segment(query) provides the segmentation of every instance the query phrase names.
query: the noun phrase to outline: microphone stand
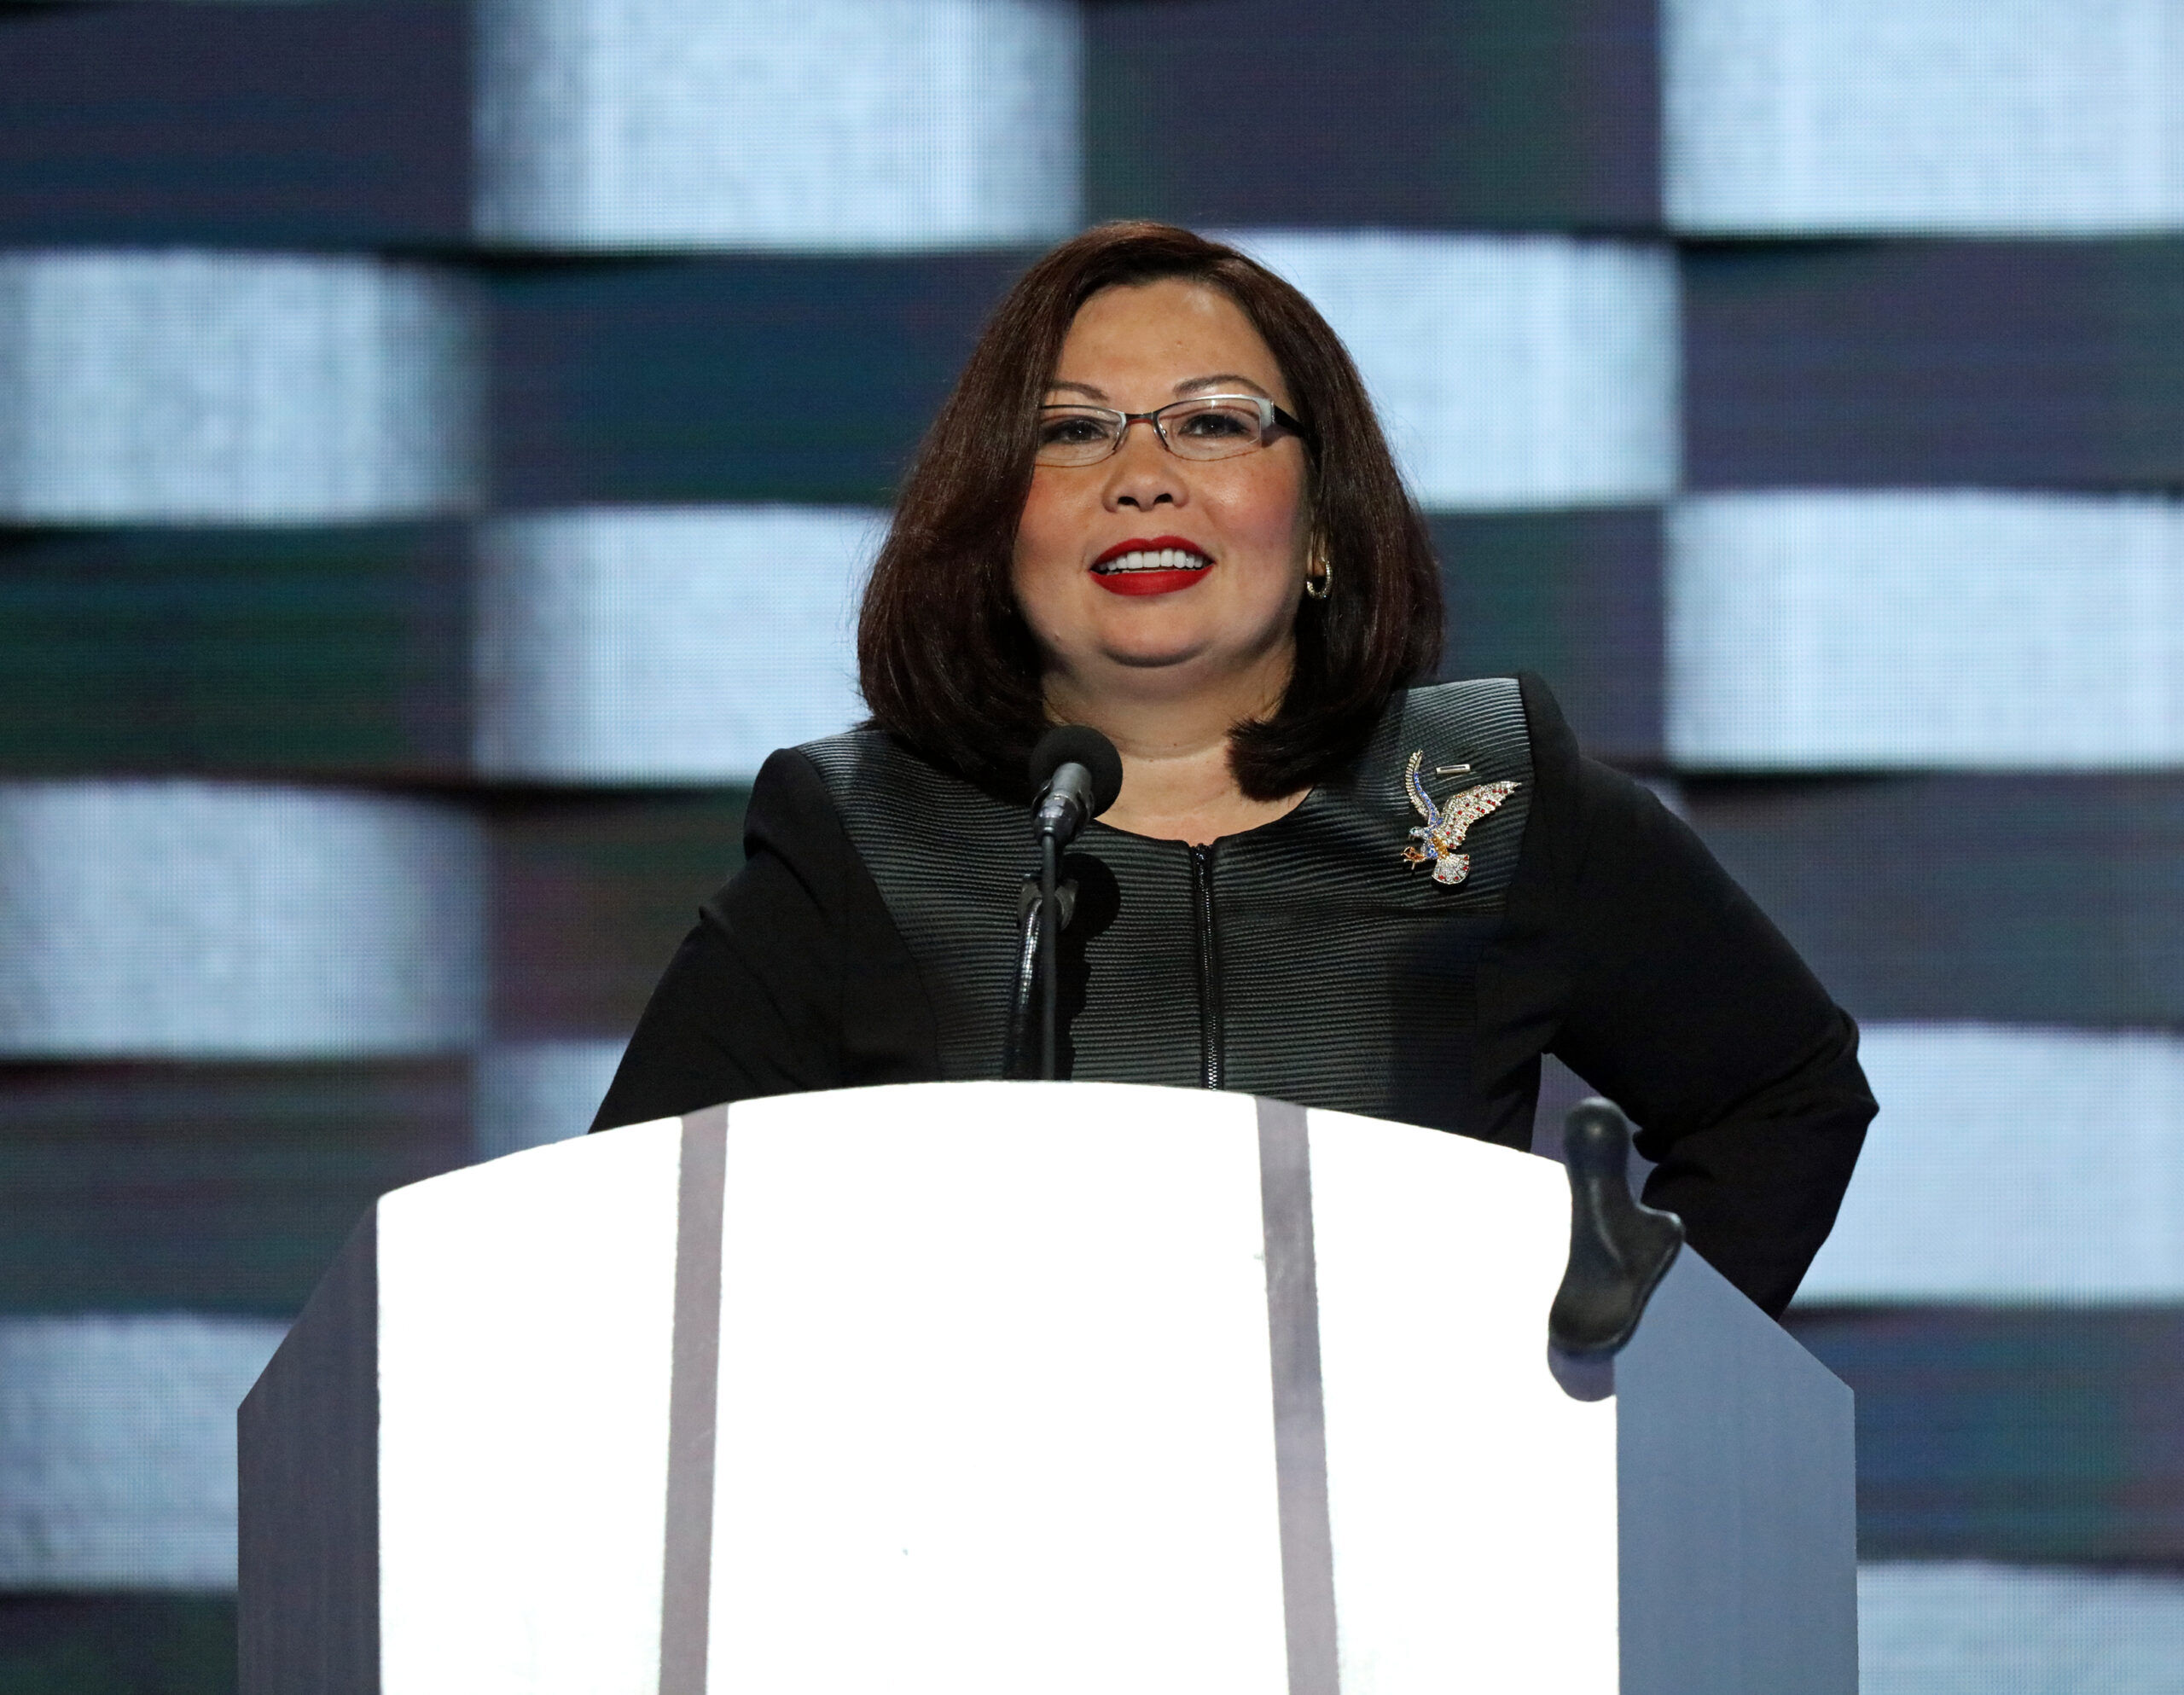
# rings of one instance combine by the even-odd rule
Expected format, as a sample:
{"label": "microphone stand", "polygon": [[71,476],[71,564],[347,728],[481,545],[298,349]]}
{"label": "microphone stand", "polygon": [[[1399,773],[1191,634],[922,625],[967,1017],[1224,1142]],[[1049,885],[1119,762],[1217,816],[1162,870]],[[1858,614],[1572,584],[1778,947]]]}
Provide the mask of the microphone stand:
{"label": "microphone stand", "polygon": [[1060,853],[1089,821],[1113,803],[1123,785],[1120,755],[1104,735],[1085,726],[1060,726],[1048,732],[1031,753],[1030,775],[1039,787],[1032,818],[1039,850],[1036,906],[1025,910],[1026,944],[1019,957],[1038,979],[1040,1007],[1039,1079],[1050,1082],[1059,1078],[1059,933],[1071,917],[1071,887],[1060,883]]}
{"label": "microphone stand", "polygon": [[1060,857],[1063,846],[1078,833],[1089,815],[1093,775],[1081,762],[1060,763],[1043,792],[1034,815],[1039,849],[1038,889],[1037,907],[1037,964],[1041,1013],[1039,1080],[1058,1079],[1059,987],[1059,932],[1066,919],[1059,887]]}
{"label": "microphone stand", "polygon": [[1057,1077],[1058,987],[1058,937],[1060,914],[1058,891],[1060,846],[1055,833],[1050,828],[1041,833],[1038,952],[1042,983],[1041,1080],[1053,1081]]}
{"label": "microphone stand", "polygon": [[[1034,1025],[1039,1015],[1039,981],[1044,955],[1041,938],[1046,927],[1040,874],[1036,869],[1023,875],[1019,889],[1017,946],[1005,1039],[1003,1075],[1010,1078],[1032,1079],[1040,1061],[1034,1052]],[[1077,885],[1075,880],[1065,879],[1057,883],[1058,932],[1066,932],[1074,920]]]}

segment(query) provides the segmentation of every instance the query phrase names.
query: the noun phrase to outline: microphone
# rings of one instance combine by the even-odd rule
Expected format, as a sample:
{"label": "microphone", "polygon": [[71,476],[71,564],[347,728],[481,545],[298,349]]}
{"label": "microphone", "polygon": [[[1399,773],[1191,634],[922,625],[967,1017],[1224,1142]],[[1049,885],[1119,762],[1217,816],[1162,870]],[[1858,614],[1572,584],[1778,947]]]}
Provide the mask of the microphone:
{"label": "microphone", "polygon": [[1034,812],[1034,833],[1040,848],[1039,901],[1026,914],[1026,953],[1032,963],[1041,1003],[1040,1077],[1049,1081],[1057,1077],[1059,1019],[1057,937],[1066,917],[1057,889],[1060,850],[1079,833],[1086,822],[1111,807],[1123,786],[1123,769],[1118,751],[1106,735],[1085,725],[1056,727],[1043,736],[1030,755],[1029,773],[1038,793]]}
{"label": "microphone", "polygon": [[1123,781],[1123,767],[1115,746],[1103,734],[1085,725],[1069,725],[1054,728],[1041,738],[1030,756],[1029,773],[1038,792],[1034,816],[1034,837],[1043,841],[1050,837],[1059,849],[1074,839],[1087,821],[1108,810],[1118,798]]}

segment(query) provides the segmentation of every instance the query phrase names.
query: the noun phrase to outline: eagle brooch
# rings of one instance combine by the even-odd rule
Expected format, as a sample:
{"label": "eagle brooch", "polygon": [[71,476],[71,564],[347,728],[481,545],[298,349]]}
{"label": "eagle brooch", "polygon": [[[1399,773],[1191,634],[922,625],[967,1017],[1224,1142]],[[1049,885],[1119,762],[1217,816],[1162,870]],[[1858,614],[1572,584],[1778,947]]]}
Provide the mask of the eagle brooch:
{"label": "eagle brooch", "polygon": [[[1423,750],[1411,754],[1405,771],[1405,786],[1414,808],[1426,821],[1409,833],[1412,840],[1401,850],[1404,861],[1414,867],[1432,860],[1434,881],[1451,886],[1461,884],[1469,874],[1470,856],[1458,851],[1472,826],[1497,810],[1519,786],[1515,781],[1502,781],[1474,786],[1453,795],[1438,808],[1419,778]],[[1469,770],[1467,765],[1437,769],[1437,775]]]}

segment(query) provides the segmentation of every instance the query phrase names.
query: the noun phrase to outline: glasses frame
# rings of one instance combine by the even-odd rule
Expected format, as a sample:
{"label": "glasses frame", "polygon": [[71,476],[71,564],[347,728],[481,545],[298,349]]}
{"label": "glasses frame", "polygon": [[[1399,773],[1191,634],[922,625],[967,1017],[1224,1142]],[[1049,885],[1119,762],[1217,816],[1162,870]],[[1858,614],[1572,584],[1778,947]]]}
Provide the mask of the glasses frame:
{"label": "glasses frame", "polygon": [[[1107,450],[1095,458],[1070,461],[1046,461],[1035,448],[1035,461],[1057,468],[1087,468],[1118,454],[1132,425],[1142,421],[1151,424],[1163,448],[1172,456],[1191,463],[1210,463],[1264,450],[1284,434],[1306,438],[1300,421],[1278,404],[1262,396],[1233,393],[1211,393],[1185,397],[1149,411],[1135,413],[1082,402],[1046,403],[1039,409],[1042,415],[1053,411],[1096,415],[1120,421]],[[1203,407],[1215,403],[1240,403],[1253,408],[1259,416],[1261,440],[1237,452],[1199,457],[1178,451],[1168,433],[1165,417],[1182,409]]]}

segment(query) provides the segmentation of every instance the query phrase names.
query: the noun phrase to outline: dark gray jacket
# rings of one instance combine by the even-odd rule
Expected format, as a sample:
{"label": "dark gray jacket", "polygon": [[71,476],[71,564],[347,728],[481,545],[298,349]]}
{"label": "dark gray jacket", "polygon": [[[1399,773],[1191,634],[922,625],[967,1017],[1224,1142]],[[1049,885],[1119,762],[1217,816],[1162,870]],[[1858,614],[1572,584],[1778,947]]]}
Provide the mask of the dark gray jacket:
{"label": "dark gray jacket", "polygon": [[[1831,1226],[1873,1106],[1856,1059],[1856,1031],[1771,925],[1643,786],[1580,756],[1547,690],[1529,676],[1416,688],[1396,699],[1358,760],[1279,821],[1199,849],[1090,825],[1064,862],[1077,901],[1062,943],[1063,1074],[1077,1078],[1228,1088],[1528,1146],[1542,1053],[1552,1052],[1632,1116],[1655,1171],[1647,1197],[1685,1216],[1693,1245],[1768,1311],[1781,1310]],[[598,1118],[604,1128],[755,1095],[864,1083],[1003,1076],[1020,946],[1019,892],[1034,861],[1026,815],[867,729],[773,756],[752,795],[743,871],[707,904],[648,1009]],[[1513,783],[1468,829],[1461,879],[1403,856],[1423,821],[1404,781],[1414,752],[1429,804],[1478,784]]]}

